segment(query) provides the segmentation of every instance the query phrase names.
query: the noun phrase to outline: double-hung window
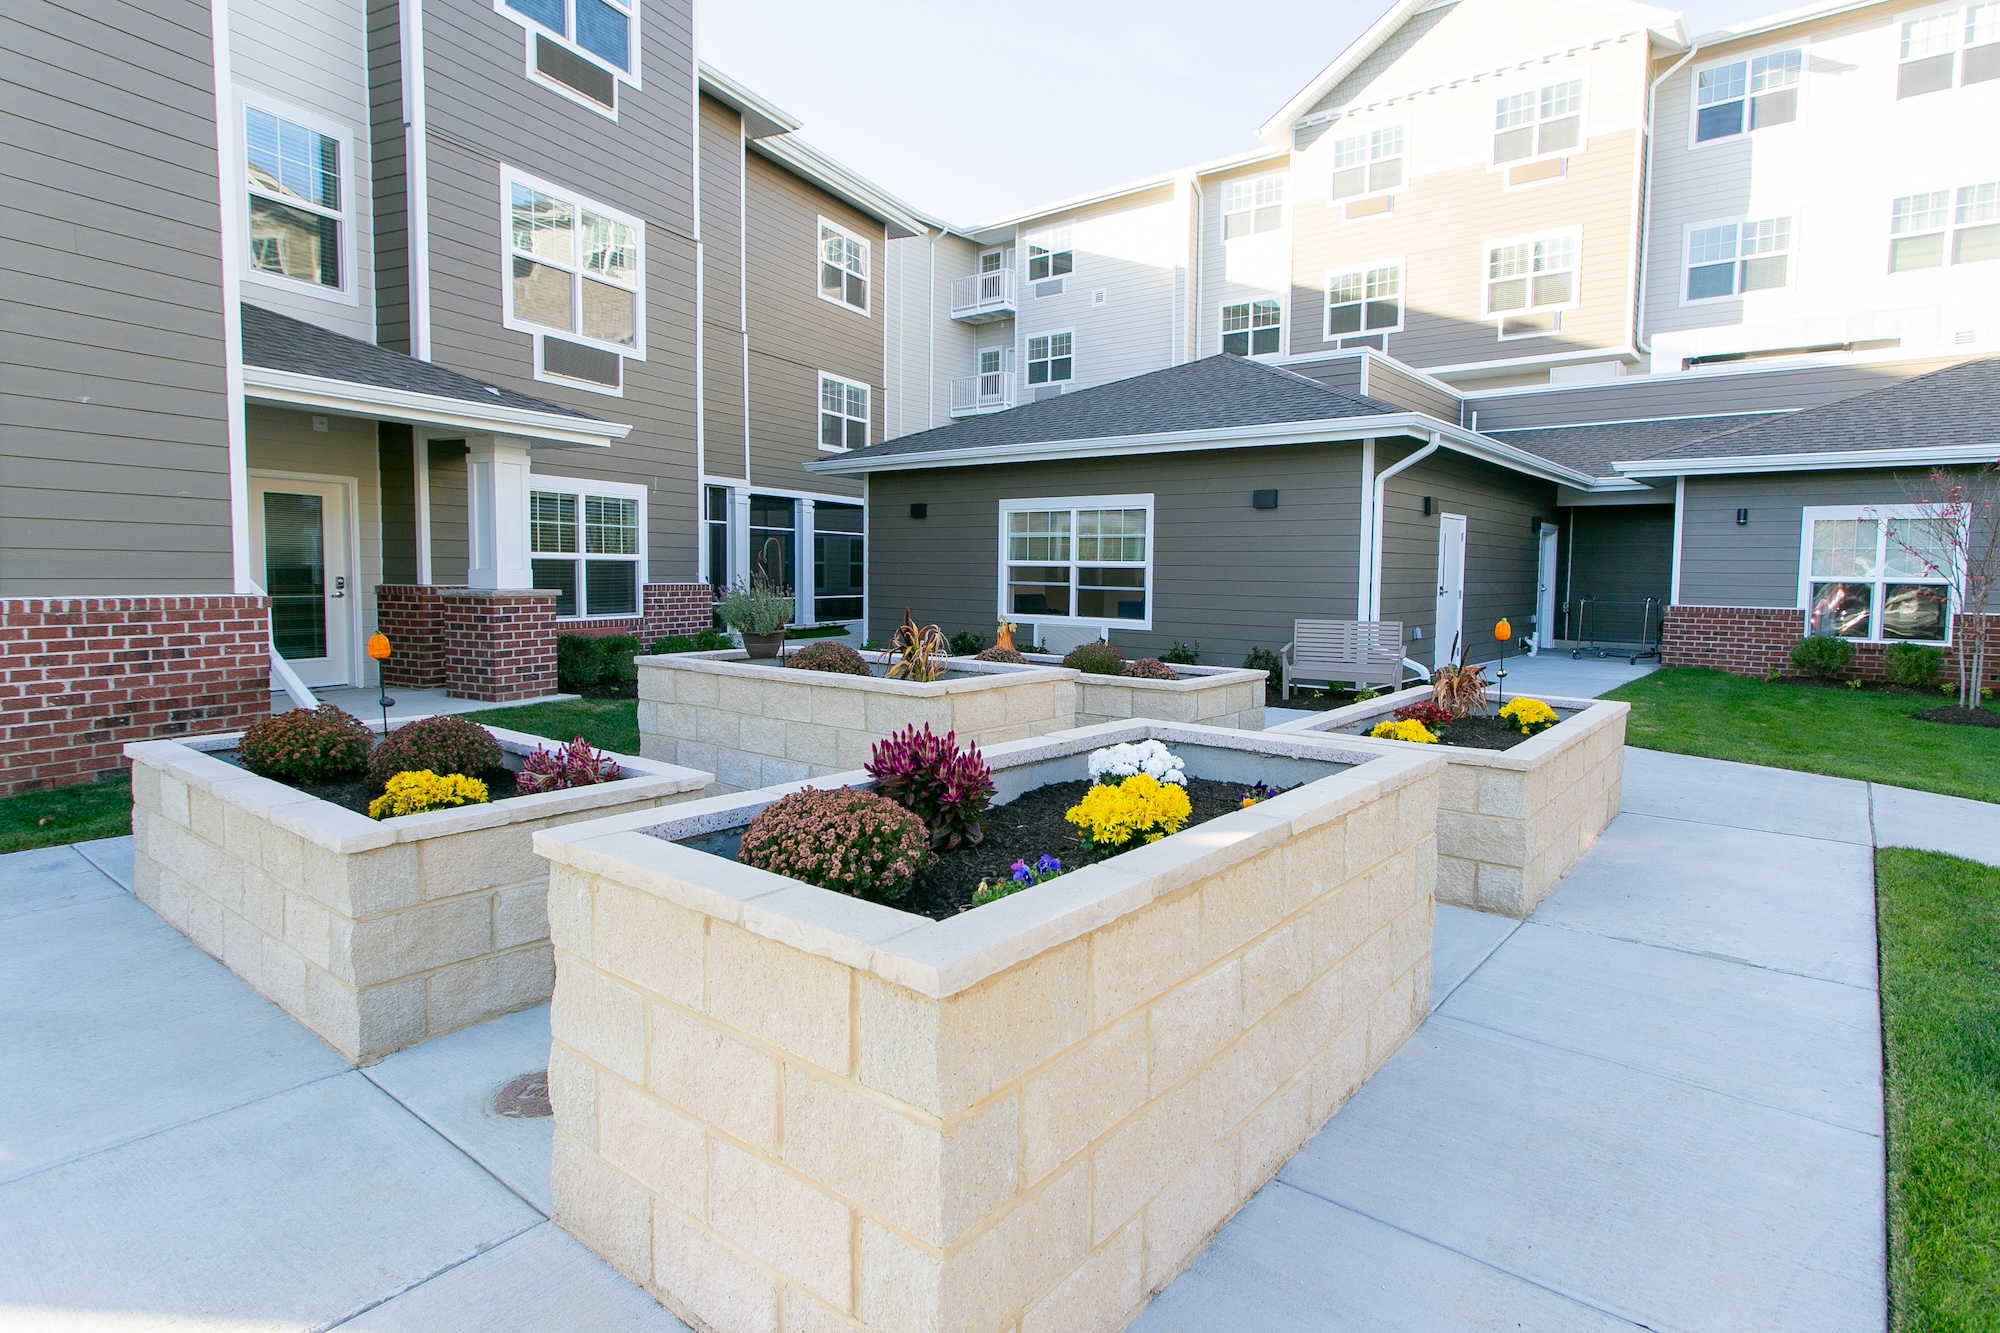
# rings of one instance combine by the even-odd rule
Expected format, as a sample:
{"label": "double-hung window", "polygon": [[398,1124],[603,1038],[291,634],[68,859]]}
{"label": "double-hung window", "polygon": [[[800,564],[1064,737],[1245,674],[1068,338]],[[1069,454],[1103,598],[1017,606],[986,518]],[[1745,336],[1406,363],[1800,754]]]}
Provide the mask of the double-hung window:
{"label": "double-hung window", "polygon": [[1904,98],[2000,78],[2000,0],[1978,0],[1972,3],[1899,17],[1896,23],[1898,43],[1897,97]]}
{"label": "double-hung window", "polygon": [[1801,561],[1801,603],[1806,607],[1808,632],[1860,640],[1945,642],[1950,635],[1951,597],[1961,530],[1955,520],[1928,516],[1920,506],[1804,509]]}
{"label": "double-hung window", "polygon": [[1279,300],[1268,299],[1248,302],[1226,304],[1221,308],[1222,351],[1241,356],[1277,354],[1281,349],[1282,306]]}
{"label": "double-hung window", "polygon": [[1066,621],[1135,628],[1150,627],[1152,495],[1002,501],[1000,506],[1001,558],[1000,615],[1041,624]]}
{"label": "double-hung window", "polygon": [[1041,282],[1071,273],[1074,269],[1074,252],[1070,225],[1064,225],[1032,233],[1027,237],[1028,260],[1028,279],[1032,282]]}
{"label": "double-hung window", "polygon": [[617,105],[616,86],[621,82],[635,88],[640,86],[639,0],[494,0],[496,11],[525,28],[529,38],[528,67],[531,75],[564,95],[615,117]]}
{"label": "double-hung window", "polygon": [[1276,231],[1282,226],[1284,175],[1274,174],[1252,179],[1231,180],[1224,185],[1222,199],[1223,235],[1225,240]]}
{"label": "double-hung window", "polygon": [[1501,338],[1532,336],[1560,331],[1560,311],[1578,304],[1578,237],[1572,232],[1491,244],[1487,250],[1486,314],[1499,319]]}
{"label": "double-hung window", "polygon": [[1058,384],[1073,380],[1074,364],[1073,347],[1075,338],[1071,331],[1030,337],[1028,341],[1028,358],[1027,381],[1030,385]]}
{"label": "double-hung window", "polygon": [[864,239],[824,218],[819,218],[820,271],[820,294],[823,299],[847,307],[865,315],[869,309],[870,245]]}
{"label": "double-hung window", "polygon": [[870,403],[870,386],[821,371],[819,375],[819,447],[824,450],[839,451],[866,447],[869,441]]}
{"label": "double-hung window", "polygon": [[252,104],[244,109],[244,139],[248,213],[249,271],[255,275],[302,284],[325,295],[349,291],[350,191],[346,188],[344,139]]}
{"label": "double-hung window", "polygon": [[643,486],[536,475],[532,480],[529,507],[532,586],[557,593],[556,614],[560,619],[639,615],[645,541],[645,490]]}
{"label": "double-hung window", "polygon": [[506,327],[534,334],[538,345],[537,378],[560,378],[616,390],[620,385],[622,360],[644,358],[644,224],[628,215],[558,187],[502,168],[502,191],[508,207],[507,268],[503,317]]}
{"label": "double-hung window", "polygon": [[1405,181],[1406,133],[1404,126],[1396,125],[1342,137],[1335,141],[1332,148],[1331,198],[1334,202],[1389,192],[1401,187]]}
{"label": "double-hung window", "polygon": [[1987,182],[1950,191],[1924,192],[1895,199],[1892,203],[1889,272],[1894,273],[2000,259],[2000,182]]}
{"label": "double-hung window", "polygon": [[1703,69],[1696,74],[1695,141],[1706,142],[1796,121],[1799,111],[1799,95],[1804,69],[1804,49],[1793,48]]}
{"label": "double-hung window", "polygon": [[1570,152],[1581,142],[1583,81],[1577,78],[1498,98],[1496,104],[1493,161],[1497,165]]}
{"label": "double-hung window", "polygon": [[1402,327],[1402,263],[1397,261],[1329,273],[1327,281],[1326,312],[1324,337],[1329,340],[1348,335],[1394,332]]}
{"label": "double-hung window", "polygon": [[1741,222],[1724,222],[1688,228],[1687,237],[1687,278],[1684,301],[1693,302],[1725,298],[1756,291],[1783,288],[1789,284],[1789,263],[1792,247],[1792,221],[1789,216]]}

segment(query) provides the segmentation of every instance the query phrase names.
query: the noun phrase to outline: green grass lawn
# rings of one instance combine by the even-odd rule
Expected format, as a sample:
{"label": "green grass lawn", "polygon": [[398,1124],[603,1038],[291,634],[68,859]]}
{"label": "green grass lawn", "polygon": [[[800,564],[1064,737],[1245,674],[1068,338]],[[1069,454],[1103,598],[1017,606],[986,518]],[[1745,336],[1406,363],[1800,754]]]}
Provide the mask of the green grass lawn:
{"label": "green grass lawn", "polygon": [[635,756],[640,751],[635,699],[579,699],[480,711],[467,716],[482,724],[546,737],[558,742],[567,742],[580,735],[598,748]]}
{"label": "green grass lawn", "polygon": [[1665,668],[1617,689],[1604,697],[1632,703],[1627,741],[1634,746],[1857,779],[1989,801],[2000,801],[2000,729],[1944,725],[1914,720],[1907,715],[1944,704],[1945,698],[1845,690],[1759,680],[1701,668]]}
{"label": "green grass lawn", "polygon": [[1889,849],[1877,853],[1877,883],[1887,1096],[1891,1310],[1896,1333],[1968,1333],[2000,1329],[2000,870],[1931,852]]}
{"label": "green grass lawn", "polygon": [[99,781],[47,791],[27,793],[0,799],[0,854],[102,838],[124,836],[131,832],[131,786],[128,778],[114,781]]}

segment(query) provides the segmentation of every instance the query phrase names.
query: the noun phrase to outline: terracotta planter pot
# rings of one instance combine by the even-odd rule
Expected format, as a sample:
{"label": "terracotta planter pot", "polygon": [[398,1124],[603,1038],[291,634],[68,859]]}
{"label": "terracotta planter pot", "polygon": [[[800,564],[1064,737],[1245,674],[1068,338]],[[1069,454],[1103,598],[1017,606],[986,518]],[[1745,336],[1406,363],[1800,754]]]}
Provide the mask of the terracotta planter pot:
{"label": "terracotta planter pot", "polygon": [[779,656],[785,640],[785,632],[781,630],[775,633],[767,635],[754,634],[748,631],[740,631],[746,653],[753,660],[770,659]]}

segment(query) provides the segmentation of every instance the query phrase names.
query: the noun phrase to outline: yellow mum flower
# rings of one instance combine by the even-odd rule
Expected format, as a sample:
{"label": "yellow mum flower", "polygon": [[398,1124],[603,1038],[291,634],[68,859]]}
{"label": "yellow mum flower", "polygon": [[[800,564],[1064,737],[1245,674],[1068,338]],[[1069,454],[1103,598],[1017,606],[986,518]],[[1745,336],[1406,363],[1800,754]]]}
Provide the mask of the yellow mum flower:
{"label": "yellow mum flower", "polygon": [[458,774],[440,775],[428,769],[395,774],[386,782],[384,794],[371,801],[367,811],[371,818],[382,819],[433,810],[488,802],[489,794],[486,785],[477,779]]}
{"label": "yellow mum flower", "polygon": [[1183,787],[1163,783],[1142,772],[1115,785],[1101,784],[1093,786],[1079,803],[1066,811],[1065,820],[1080,829],[1085,847],[1092,850],[1120,850],[1136,838],[1149,843],[1179,831],[1191,815],[1191,803]]}
{"label": "yellow mum flower", "polygon": [[1524,735],[1531,735],[1555,725],[1560,719],[1553,709],[1545,702],[1527,697],[1520,697],[1509,702],[1500,709],[1499,716],[1518,727]]}
{"label": "yellow mum flower", "polygon": [[1372,737],[1422,744],[1437,743],[1437,736],[1421,723],[1412,719],[1379,722],[1368,734]]}

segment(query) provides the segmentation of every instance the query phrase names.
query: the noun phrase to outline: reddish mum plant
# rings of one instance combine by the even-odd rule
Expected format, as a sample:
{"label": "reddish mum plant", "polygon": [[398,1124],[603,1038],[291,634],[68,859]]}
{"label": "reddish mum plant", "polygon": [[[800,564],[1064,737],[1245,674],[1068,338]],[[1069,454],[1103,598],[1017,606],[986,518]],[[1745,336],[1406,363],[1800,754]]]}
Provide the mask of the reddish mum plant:
{"label": "reddish mum plant", "polygon": [[621,770],[615,758],[593,749],[585,737],[577,736],[573,741],[551,752],[538,746],[535,752],[525,758],[516,779],[518,793],[531,794],[614,781],[621,777]]}
{"label": "reddish mum plant", "polygon": [[502,750],[496,738],[486,729],[461,716],[441,715],[406,723],[392,730],[368,757],[368,770],[375,779],[383,782],[399,772],[420,771],[477,777],[502,767]]}
{"label": "reddish mum plant", "polygon": [[1413,720],[1430,727],[1445,726],[1455,720],[1449,709],[1432,700],[1425,700],[1396,709],[1393,716],[1398,720]]}
{"label": "reddish mum plant", "polygon": [[1176,680],[1180,678],[1174,668],[1157,658],[1139,658],[1124,664],[1122,674],[1127,677],[1155,680]]}
{"label": "reddish mum plant", "polygon": [[809,645],[790,656],[785,664],[795,669],[862,676],[873,674],[861,654],[844,644],[829,640],[823,640]]}
{"label": "reddish mum plant", "polygon": [[819,790],[810,788],[784,796],[755,817],[745,830],[738,854],[739,862],[845,894],[881,902],[901,900],[931,859],[923,821],[886,797],[845,788]]}
{"label": "reddish mum plant", "polygon": [[331,704],[321,704],[317,709],[287,711],[248,727],[238,744],[238,758],[251,772],[294,784],[317,784],[359,774],[366,765],[374,734],[354,716]]}
{"label": "reddish mum plant", "polygon": [[991,663],[1025,664],[1027,659],[1015,649],[997,645],[976,653],[976,660]]}
{"label": "reddish mum plant", "polygon": [[973,743],[961,751],[956,744],[954,731],[937,738],[926,725],[921,729],[909,728],[877,743],[865,769],[877,782],[883,795],[919,816],[930,830],[932,843],[946,852],[982,842],[985,833],[983,814],[995,792],[991,770]]}

